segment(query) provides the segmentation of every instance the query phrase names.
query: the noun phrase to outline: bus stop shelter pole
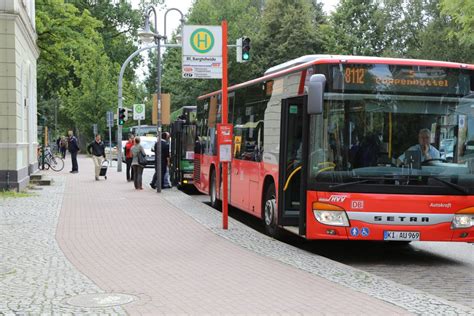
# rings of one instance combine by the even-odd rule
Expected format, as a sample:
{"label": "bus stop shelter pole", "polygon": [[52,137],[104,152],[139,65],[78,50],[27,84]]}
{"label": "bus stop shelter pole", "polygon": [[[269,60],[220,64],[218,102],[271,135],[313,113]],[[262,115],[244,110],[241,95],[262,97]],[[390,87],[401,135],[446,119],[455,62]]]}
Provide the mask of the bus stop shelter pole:
{"label": "bus stop shelter pole", "polygon": [[[228,93],[227,88],[228,84],[227,79],[227,29],[227,21],[223,19],[222,24],[222,62],[223,60],[222,69],[222,124],[228,124]],[[222,167],[223,195],[222,203],[223,223],[223,229],[228,229],[228,162],[222,162]]]}

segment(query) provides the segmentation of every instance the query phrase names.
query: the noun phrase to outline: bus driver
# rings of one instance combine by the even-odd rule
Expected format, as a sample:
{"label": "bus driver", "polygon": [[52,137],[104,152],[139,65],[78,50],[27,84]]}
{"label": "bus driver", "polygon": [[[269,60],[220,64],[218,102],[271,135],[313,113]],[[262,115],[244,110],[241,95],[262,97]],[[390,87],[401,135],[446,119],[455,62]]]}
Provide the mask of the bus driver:
{"label": "bus driver", "polygon": [[[431,131],[426,128],[419,130],[418,139],[419,143],[415,145],[410,147],[407,151],[419,151],[421,154],[421,162],[433,159],[440,159],[440,153],[435,147],[430,144],[431,135]],[[405,158],[405,153],[398,158],[399,162],[403,162]]]}

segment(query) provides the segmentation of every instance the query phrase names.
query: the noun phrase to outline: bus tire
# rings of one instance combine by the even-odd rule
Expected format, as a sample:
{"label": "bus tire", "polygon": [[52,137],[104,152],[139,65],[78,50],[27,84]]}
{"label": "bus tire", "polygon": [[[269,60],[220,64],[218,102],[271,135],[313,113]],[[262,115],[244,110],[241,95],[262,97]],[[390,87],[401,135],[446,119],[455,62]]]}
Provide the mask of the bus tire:
{"label": "bus tire", "polygon": [[214,208],[219,208],[220,206],[220,202],[217,197],[216,180],[216,173],[214,167],[212,170],[211,168],[210,178],[209,191],[210,201],[210,205]]}
{"label": "bus tire", "polygon": [[263,220],[265,228],[266,233],[270,236],[274,238],[279,238],[281,233],[280,229],[277,224],[278,213],[277,209],[276,194],[275,185],[271,182],[266,188],[264,199],[263,210]]}

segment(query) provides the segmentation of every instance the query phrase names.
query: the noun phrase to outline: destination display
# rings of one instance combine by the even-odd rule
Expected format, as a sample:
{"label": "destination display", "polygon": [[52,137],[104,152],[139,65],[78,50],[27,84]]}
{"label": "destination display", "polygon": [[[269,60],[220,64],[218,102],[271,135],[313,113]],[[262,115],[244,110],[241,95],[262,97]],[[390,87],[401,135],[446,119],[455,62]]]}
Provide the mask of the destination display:
{"label": "destination display", "polygon": [[349,64],[333,66],[332,70],[333,82],[332,89],[335,91],[362,91],[396,93],[419,93],[433,95],[465,95],[469,93],[470,87],[470,78],[468,74],[459,69],[434,67],[405,66],[397,65],[375,64]]}

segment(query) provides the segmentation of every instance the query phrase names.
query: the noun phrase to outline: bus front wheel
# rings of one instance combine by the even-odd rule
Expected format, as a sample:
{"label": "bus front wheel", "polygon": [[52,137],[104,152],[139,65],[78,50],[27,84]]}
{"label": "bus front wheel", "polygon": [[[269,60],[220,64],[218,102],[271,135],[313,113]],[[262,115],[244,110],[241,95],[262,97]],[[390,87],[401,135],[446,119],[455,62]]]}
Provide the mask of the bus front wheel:
{"label": "bus front wheel", "polygon": [[274,184],[270,184],[266,190],[264,202],[264,210],[263,219],[266,233],[274,238],[278,238],[280,234],[280,230],[277,224],[278,213],[277,211],[276,192]]}

